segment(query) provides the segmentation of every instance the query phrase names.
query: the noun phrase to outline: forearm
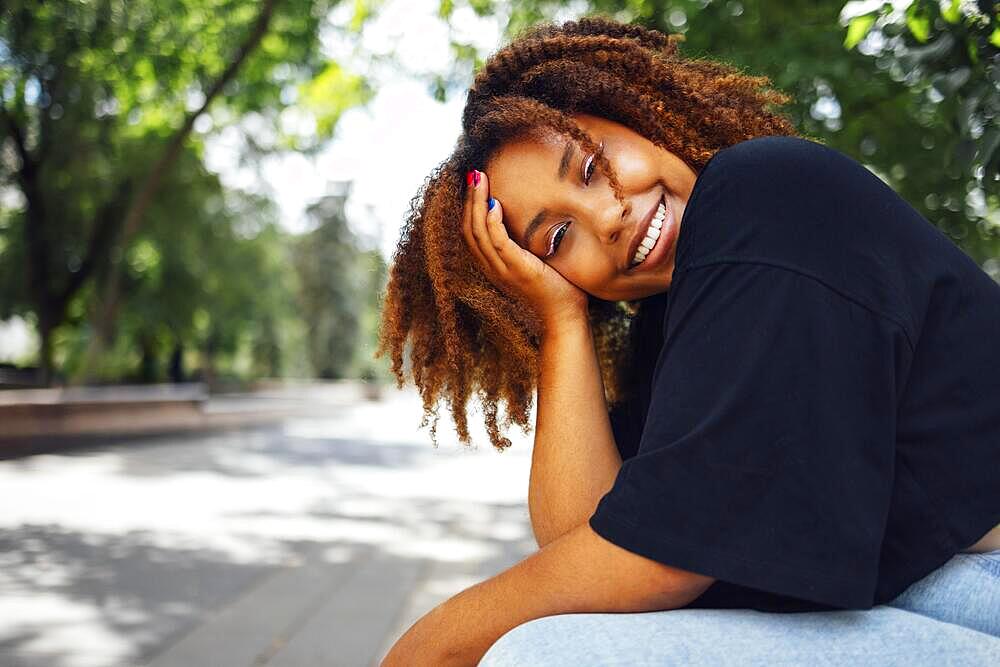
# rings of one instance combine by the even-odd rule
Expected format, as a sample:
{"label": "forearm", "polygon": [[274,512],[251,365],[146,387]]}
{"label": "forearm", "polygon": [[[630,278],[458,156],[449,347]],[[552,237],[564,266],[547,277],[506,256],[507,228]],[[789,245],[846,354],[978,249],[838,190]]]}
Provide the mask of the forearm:
{"label": "forearm", "polygon": [[496,641],[513,628],[537,618],[568,613],[634,613],[681,608],[699,596],[715,579],[675,568],[633,553],[606,540],[583,523],[516,564],[491,578],[464,590],[432,609],[399,638],[381,663],[379,667],[471,667],[477,664]]}
{"label": "forearm", "polygon": [[[538,600],[530,589],[519,588],[519,582],[506,571],[501,574],[465,589],[439,605],[422,617],[399,638],[380,664],[380,667],[471,667],[477,664],[492,644],[505,633],[523,622],[545,615],[548,610],[541,612],[534,610]],[[524,567],[522,560],[518,565]]]}
{"label": "forearm", "polygon": [[566,319],[547,327],[541,341],[538,387],[536,427],[528,492],[529,513],[537,542],[541,547],[584,522],[593,514],[599,500],[611,487],[622,464],[608,417],[603,385],[592,333],[584,313],[577,318]]}

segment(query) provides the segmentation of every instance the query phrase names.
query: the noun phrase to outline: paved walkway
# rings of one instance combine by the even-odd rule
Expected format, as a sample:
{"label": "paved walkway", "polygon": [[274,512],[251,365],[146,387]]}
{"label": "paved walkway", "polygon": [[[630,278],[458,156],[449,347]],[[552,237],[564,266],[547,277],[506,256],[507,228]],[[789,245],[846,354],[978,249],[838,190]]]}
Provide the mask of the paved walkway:
{"label": "paved walkway", "polygon": [[510,566],[534,551],[526,504],[531,438],[512,428],[513,447],[501,454],[492,449],[483,430],[473,432],[478,449],[466,450],[457,442],[443,408],[438,430],[441,448],[432,448],[427,428],[418,429],[422,411],[416,393],[389,389],[383,402],[311,400],[311,409],[276,424],[251,430],[137,439],[0,462],[0,665],[62,667],[99,665],[212,666],[289,665],[374,665],[415,620],[451,595]]}

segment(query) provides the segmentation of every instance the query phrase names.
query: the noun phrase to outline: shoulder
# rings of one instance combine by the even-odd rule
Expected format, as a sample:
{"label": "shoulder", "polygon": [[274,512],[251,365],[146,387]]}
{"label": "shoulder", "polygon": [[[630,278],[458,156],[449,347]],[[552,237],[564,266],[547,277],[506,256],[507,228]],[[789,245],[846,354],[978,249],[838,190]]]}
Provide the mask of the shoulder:
{"label": "shoulder", "polygon": [[872,245],[894,245],[886,235],[906,230],[891,230],[882,222],[886,213],[898,211],[903,203],[894,191],[865,166],[840,151],[808,139],[790,136],[765,136],[737,143],[718,151],[700,172],[682,224],[690,227],[679,266],[719,258],[768,259],[805,269],[821,271],[831,260],[831,253],[840,255],[840,261],[850,261],[852,252],[870,253]]}
{"label": "shoulder", "polygon": [[829,160],[847,160],[852,163],[857,164],[852,158],[837,150],[811,139],[796,136],[774,135],[757,137],[736,143],[717,151],[710,162],[723,169],[730,170],[734,169],[765,170],[809,166]]}
{"label": "shoulder", "polygon": [[885,190],[889,189],[877,176],[855,159],[838,150],[809,139],[793,136],[765,136],[746,140],[719,150],[705,167],[703,173],[711,179],[720,179],[731,196],[742,191],[760,196],[770,194],[785,200],[803,193],[813,197],[827,195],[833,198],[847,190],[870,188]]}

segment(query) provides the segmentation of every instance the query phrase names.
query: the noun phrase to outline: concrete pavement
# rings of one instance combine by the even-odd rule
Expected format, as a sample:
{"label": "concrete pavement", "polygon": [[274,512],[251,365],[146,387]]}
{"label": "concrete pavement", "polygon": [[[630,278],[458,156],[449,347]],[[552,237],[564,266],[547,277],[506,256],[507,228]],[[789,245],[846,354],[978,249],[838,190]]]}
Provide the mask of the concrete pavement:
{"label": "concrete pavement", "polygon": [[123,440],[0,462],[0,665],[62,667],[101,665],[374,665],[413,621],[453,594],[510,566],[534,551],[526,504],[531,438],[511,429],[512,448],[501,454],[492,449],[482,429],[473,432],[477,450],[460,446],[443,409],[437,451],[431,446],[427,428],[418,429],[421,413],[416,392],[388,389],[383,402],[325,400],[322,394],[296,398],[301,411],[279,422],[251,429]]}

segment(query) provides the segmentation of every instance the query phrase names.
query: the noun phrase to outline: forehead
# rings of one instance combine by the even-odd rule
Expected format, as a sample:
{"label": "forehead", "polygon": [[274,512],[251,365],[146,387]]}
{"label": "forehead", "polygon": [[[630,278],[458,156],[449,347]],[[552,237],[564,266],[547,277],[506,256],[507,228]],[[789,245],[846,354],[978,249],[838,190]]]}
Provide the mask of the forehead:
{"label": "forehead", "polygon": [[[493,182],[513,180],[526,180],[525,170],[531,170],[531,176],[540,176],[542,172],[547,171],[554,177],[562,155],[568,142],[574,143],[571,138],[547,129],[519,136],[504,143],[496,150],[486,166],[486,172]],[[508,178],[514,174],[519,174],[522,178],[514,179]]]}

